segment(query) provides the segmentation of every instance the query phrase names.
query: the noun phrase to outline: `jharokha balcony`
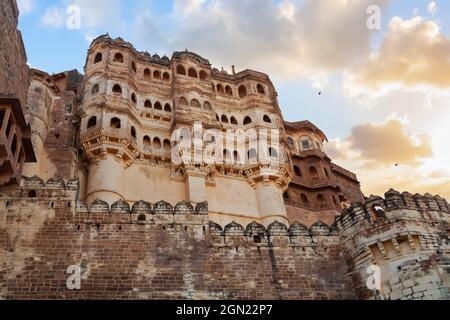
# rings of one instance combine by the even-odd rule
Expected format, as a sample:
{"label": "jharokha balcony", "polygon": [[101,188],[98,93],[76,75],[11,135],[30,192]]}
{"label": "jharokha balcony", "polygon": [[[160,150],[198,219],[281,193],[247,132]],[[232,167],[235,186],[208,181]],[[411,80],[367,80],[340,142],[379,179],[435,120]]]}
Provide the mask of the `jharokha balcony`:
{"label": "jharokha balcony", "polygon": [[296,184],[304,187],[313,188],[320,188],[328,186],[336,186],[336,182],[330,177],[321,177],[317,178],[305,179],[306,178],[295,176],[292,182]]}
{"label": "jharokha balcony", "polygon": [[24,116],[18,99],[0,97],[0,123],[1,127],[0,132],[0,186],[11,184],[19,184],[21,179],[23,164],[26,162],[35,162],[36,160],[31,141],[31,129],[26,124]]}

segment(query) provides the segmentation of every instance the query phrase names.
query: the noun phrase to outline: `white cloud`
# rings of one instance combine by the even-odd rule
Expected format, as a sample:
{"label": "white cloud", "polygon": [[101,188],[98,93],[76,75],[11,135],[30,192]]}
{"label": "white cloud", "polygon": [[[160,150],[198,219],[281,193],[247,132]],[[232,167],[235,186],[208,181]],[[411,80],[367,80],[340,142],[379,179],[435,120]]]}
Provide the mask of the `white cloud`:
{"label": "white cloud", "polygon": [[295,21],[295,15],[296,9],[295,5],[292,2],[285,0],[279,4],[279,12],[280,16],[293,22]]}
{"label": "white cloud", "polygon": [[373,53],[369,61],[361,67],[356,77],[358,82],[376,88],[386,85],[398,84],[412,86],[422,84],[428,84],[434,86],[445,88],[450,87],[450,39],[443,34],[438,24],[434,21],[425,20],[420,15],[409,20],[404,20],[399,17],[394,17],[389,24],[389,29],[381,43],[378,52]]}
{"label": "white cloud", "polygon": [[72,3],[77,6],[81,9],[82,27],[86,29],[90,29],[105,26],[115,28],[124,26],[124,22],[121,18],[121,0],[98,0],[94,1],[90,0],[76,0]]}
{"label": "white cloud", "polygon": [[[448,106],[450,99],[450,93],[448,89],[427,85],[404,86],[400,83],[394,84],[386,84],[375,89],[370,87],[353,83],[347,78],[344,82],[344,96],[349,104],[354,107],[355,117],[359,123],[373,123],[369,126],[364,126],[352,132],[353,139],[345,138],[331,140],[330,155],[341,165],[357,173],[367,194],[384,192],[391,187],[412,192],[429,192],[444,195],[450,199],[450,175],[447,167],[450,162],[450,151],[448,143],[450,116]],[[395,139],[385,138],[393,152],[383,146],[382,157],[373,156],[374,147],[380,147],[380,139],[372,135],[368,138],[367,133],[379,132],[381,127],[384,133],[397,133]],[[376,122],[395,112],[401,115],[407,115],[407,118],[391,117],[384,121]],[[372,145],[369,149],[364,143],[371,140]],[[399,162],[400,166],[394,168],[393,163]],[[401,128],[405,128],[401,130],[392,130]],[[376,163],[372,162],[378,158]]]}
{"label": "white cloud", "polygon": [[427,7],[428,12],[433,16],[434,16],[438,9],[438,7],[435,1],[433,1],[429,3]]}
{"label": "white cloud", "polygon": [[385,121],[378,123],[374,122],[358,125],[352,128],[351,135],[344,140],[334,139],[328,148],[335,158],[344,160],[353,159],[364,162],[366,166],[373,167],[377,167],[397,164],[413,166],[417,166],[422,164],[421,160],[425,158],[431,158],[433,154],[431,139],[430,135],[426,134],[411,134],[407,129],[410,123],[405,114],[402,118],[393,113]]}
{"label": "white cloud", "polygon": [[375,4],[384,8],[390,0],[341,0],[337,1],[321,0],[285,0],[278,5],[271,0],[195,0],[185,1],[177,0],[173,12],[169,17],[154,17],[142,12],[136,19],[135,32],[143,46],[153,47],[155,34],[146,30],[145,25],[164,25],[170,24],[171,28],[165,30],[157,29],[158,38],[164,39],[167,50],[181,50],[187,48],[213,60],[217,67],[228,66],[239,63],[241,67],[252,68],[280,76],[298,75],[300,72],[307,76],[310,72],[332,71],[339,70],[366,58],[370,51],[372,33],[366,26],[367,15],[366,10],[369,5]]}
{"label": "white cloud", "polygon": [[[81,29],[84,33],[87,40],[90,40],[100,33],[111,32],[124,32],[126,28],[126,24],[121,15],[121,0],[98,0],[94,1],[88,0],[72,0],[69,5],[76,6],[80,9],[81,19]],[[41,19],[41,24],[47,27],[59,28],[66,27],[66,22],[69,16],[67,12],[67,5],[69,2],[61,0],[61,4],[57,6],[48,7]]]}
{"label": "white cloud", "polygon": [[201,8],[202,4],[206,2],[206,0],[175,0],[174,5],[174,9],[175,11],[184,15],[188,15],[193,13],[197,11]]}
{"label": "white cloud", "polygon": [[34,7],[34,3],[33,0],[18,0],[17,3],[19,8],[20,14],[27,14],[31,13]]}
{"label": "white cloud", "polygon": [[59,28],[64,26],[66,21],[65,14],[66,13],[59,8],[57,7],[50,7],[48,8],[47,8],[43,16],[41,17],[40,21],[42,25],[46,27],[50,27]]}
{"label": "white cloud", "polygon": [[[412,129],[415,124],[405,117],[400,117],[392,115],[382,122],[371,122],[354,126],[349,137],[342,139],[332,139],[326,147],[327,154],[338,164],[356,173],[362,183],[363,191],[367,194],[382,194],[390,188],[394,188],[400,191],[439,194],[445,197],[450,198],[450,175],[448,169],[449,154],[445,142],[447,135],[443,134],[443,130],[447,130],[446,120],[442,121],[436,133],[432,131],[425,134]],[[443,151],[447,156],[443,155]]]}

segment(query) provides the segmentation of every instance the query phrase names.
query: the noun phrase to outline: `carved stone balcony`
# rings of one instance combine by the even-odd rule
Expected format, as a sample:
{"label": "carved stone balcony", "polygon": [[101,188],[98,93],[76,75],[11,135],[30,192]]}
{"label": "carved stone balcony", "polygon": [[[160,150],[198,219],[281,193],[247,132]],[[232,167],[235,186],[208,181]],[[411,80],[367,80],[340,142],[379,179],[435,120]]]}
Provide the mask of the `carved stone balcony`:
{"label": "carved stone balcony", "polygon": [[314,189],[321,188],[329,186],[336,186],[335,180],[330,177],[322,177],[310,179],[300,177],[296,176],[293,180],[292,182],[298,185],[305,187]]}
{"label": "carved stone balcony", "polygon": [[35,162],[36,160],[31,141],[31,130],[26,124],[19,100],[10,98],[0,98],[0,181],[0,187],[9,183],[16,184],[20,182],[24,162]]}

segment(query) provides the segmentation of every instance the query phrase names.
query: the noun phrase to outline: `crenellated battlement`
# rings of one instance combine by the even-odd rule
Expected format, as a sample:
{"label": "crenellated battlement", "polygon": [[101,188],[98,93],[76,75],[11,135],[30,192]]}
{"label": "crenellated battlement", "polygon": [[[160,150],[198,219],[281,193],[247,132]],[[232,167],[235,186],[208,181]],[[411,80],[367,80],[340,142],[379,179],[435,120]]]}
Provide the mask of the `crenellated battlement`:
{"label": "crenellated battlement", "polygon": [[344,210],[341,216],[337,217],[335,222],[336,226],[340,231],[352,229],[356,232],[391,222],[402,221],[406,224],[408,221],[415,222],[433,223],[442,222],[450,222],[450,206],[447,201],[439,196],[433,196],[429,194],[422,195],[418,194],[413,195],[407,192],[401,193],[392,189],[385,194],[385,198],[378,196],[371,196],[363,203],[355,203],[348,209]]}
{"label": "crenellated battlement", "polygon": [[330,245],[337,244],[337,231],[324,223],[319,221],[309,228],[296,222],[288,226],[278,221],[274,221],[267,227],[254,221],[246,226],[233,222],[222,226],[208,219],[208,204],[204,202],[195,205],[184,201],[174,206],[164,201],[153,204],[141,200],[131,206],[123,200],[117,201],[110,206],[106,201],[96,200],[89,207],[83,202],[77,202],[75,217],[80,224],[84,222],[108,224],[121,223],[160,225],[189,225],[193,227],[200,227],[204,231],[208,230],[208,237],[209,243],[215,246],[239,246],[243,244],[257,245],[258,247],[271,246],[291,246],[314,247],[321,245]]}
{"label": "crenellated battlement", "polygon": [[[69,224],[109,225],[114,224],[123,225],[134,225],[187,226],[207,233],[210,245],[222,247],[234,247],[242,245],[264,247],[279,246],[283,247],[288,246],[311,248],[338,245],[338,234],[335,225],[330,226],[320,221],[309,227],[297,222],[287,225],[276,220],[271,223],[266,227],[260,223],[254,222],[244,226],[236,222],[232,222],[222,226],[210,220],[208,216],[208,202],[192,203],[183,201],[173,205],[165,201],[160,201],[154,204],[141,200],[132,204],[122,200],[110,204],[105,200],[97,199],[89,205],[77,198],[79,186],[78,179],[66,181],[58,179],[51,179],[46,182],[40,178],[36,176],[22,179],[21,185],[11,197],[3,197],[7,202],[8,212],[38,212],[40,207],[52,210],[60,208],[70,208],[61,219],[66,219]],[[12,197],[15,201],[9,201]],[[37,201],[28,201],[32,199]]]}
{"label": "crenellated battlement", "polygon": [[365,285],[367,274],[367,268],[374,265],[380,268],[382,281],[380,290],[376,293],[380,299],[448,299],[450,295],[448,276],[450,272],[448,265],[450,250],[450,207],[447,201],[438,196],[402,193],[392,189],[385,194],[385,198],[377,196],[371,196],[363,203],[356,203],[346,210],[336,219],[335,224],[340,237],[340,241],[344,246],[351,262],[352,275],[358,296],[365,298],[374,298],[374,292],[370,292]]}
{"label": "crenellated battlement", "polygon": [[245,244],[255,245],[259,247],[284,246],[302,247],[303,249],[338,245],[337,233],[331,230],[329,226],[321,222],[315,224],[309,228],[299,223],[294,223],[288,226],[278,221],[271,223],[267,228],[262,225],[255,222],[250,223],[245,227],[235,222],[233,222],[223,227],[211,221],[209,222],[210,238],[215,246],[222,246],[224,247]]}
{"label": "crenellated battlement", "polygon": [[50,179],[46,182],[41,178],[37,176],[31,177],[23,177],[20,186],[22,190],[27,190],[35,188],[36,189],[47,189],[74,190],[78,190],[79,186],[79,178],[71,179],[66,182],[64,180],[55,178]]}
{"label": "crenellated battlement", "polygon": [[[309,121],[284,122],[275,86],[268,74],[248,69],[227,71],[215,68],[208,59],[188,50],[173,52],[171,57],[139,51],[128,41],[105,34],[93,40],[88,50],[83,76],[75,70],[51,74],[33,69],[30,76],[17,27],[17,3],[13,0],[1,2],[0,11],[10,13],[0,29],[10,43],[2,52],[8,76],[0,86],[19,100],[4,99],[3,143],[6,158],[0,192],[0,299],[226,299],[247,300],[298,299],[317,300],[369,298],[400,299],[450,299],[450,204],[439,196],[412,194],[389,190],[383,197],[373,196],[365,199],[357,175],[333,163],[324,150],[325,133]],[[380,268],[381,285],[374,293],[367,286],[367,267]],[[68,285],[69,270],[79,270],[80,290],[71,290]],[[12,112],[25,106],[25,118]]]}
{"label": "crenellated battlement", "polygon": [[[0,268],[0,297],[19,297],[75,298],[170,299],[250,299],[311,299],[317,297],[328,299],[350,299],[355,297],[336,230],[319,221],[309,228],[299,223],[287,225],[275,220],[267,226],[254,222],[244,226],[235,222],[222,226],[209,220],[208,203],[193,203],[182,201],[175,205],[162,201],[153,204],[142,200],[131,204],[122,200],[111,203],[98,199],[89,205],[77,199],[77,183],[52,180],[47,181],[35,177],[24,180],[17,193],[22,197],[0,197],[0,245],[14,254],[0,255],[5,263]],[[78,291],[67,290],[67,267],[76,265],[82,269],[82,289]],[[35,192],[33,200],[28,197],[29,191]],[[50,276],[54,277],[50,285],[45,280]],[[3,209],[2,204],[10,202]]]}
{"label": "crenellated battlement", "polygon": [[203,227],[207,225],[208,221],[208,205],[206,202],[195,204],[183,201],[173,206],[170,203],[163,201],[158,202],[153,205],[142,200],[131,205],[121,199],[110,206],[106,201],[97,199],[89,206],[82,202],[78,202],[75,211],[75,218],[78,223],[90,223],[113,224],[117,223],[122,224],[153,225],[186,225]]}
{"label": "crenellated battlement", "polygon": [[[142,200],[130,203],[121,199],[112,203],[97,198],[90,205],[79,199],[79,180],[44,179],[34,176],[22,180],[19,188],[5,189],[1,196],[0,231],[3,235],[5,243],[14,245],[17,252],[36,246],[44,248],[69,248],[66,256],[60,258],[70,262],[73,254],[78,258],[69,264],[82,262],[94,269],[98,264],[121,266],[121,261],[134,261],[129,252],[139,252],[139,263],[146,266],[148,276],[152,274],[149,270],[160,271],[174,263],[174,270],[179,270],[178,262],[183,256],[183,264],[197,266],[197,254],[201,266],[199,274],[213,272],[225,261],[235,269],[233,276],[239,275],[241,263],[245,263],[246,277],[253,273],[264,274],[269,266],[277,288],[290,297],[290,286],[284,287],[283,281],[295,287],[303,282],[291,281],[291,269],[300,274],[309,274],[315,279],[327,279],[333,283],[337,278],[346,288],[345,295],[367,299],[374,298],[374,293],[366,288],[367,268],[372,265],[380,266],[382,275],[382,286],[377,295],[384,299],[443,298],[450,297],[449,285],[447,280],[449,256],[450,214],[448,203],[439,196],[402,194],[394,190],[387,192],[384,198],[373,196],[348,208],[331,226],[319,221],[308,227],[294,220],[289,224],[275,220],[264,225],[255,221],[244,225],[236,222],[219,225],[210,216],[207,202],[195,203],[184,201],[174,204],[164,201],[152,203]],[[338,298],[340,294],[327,284],[322,289],[321,285],[314,290],[331,298]],[[10,242],[20,235],[19,230],[28,230],[21,243]],[[263,259],[265,266],[253,271],[255,259]],[[95,281],[101,282],[103,271],[94,271]],[[43,254],[39,259],[51,259],[52,255]],[[183,295],[186,290],[183,286],[176,294]],[[212,257],[218,265],[208,266]],[[39,266],[45,275],[47,267]],[[166,292],[164,286],[157,295]],[[24,263],[11,261],[11,265]],[[163,264],[154,266],[152,261]],[[135,265],[135,270],[144,270]],[[178,254],[170,254],[174,249]]]}

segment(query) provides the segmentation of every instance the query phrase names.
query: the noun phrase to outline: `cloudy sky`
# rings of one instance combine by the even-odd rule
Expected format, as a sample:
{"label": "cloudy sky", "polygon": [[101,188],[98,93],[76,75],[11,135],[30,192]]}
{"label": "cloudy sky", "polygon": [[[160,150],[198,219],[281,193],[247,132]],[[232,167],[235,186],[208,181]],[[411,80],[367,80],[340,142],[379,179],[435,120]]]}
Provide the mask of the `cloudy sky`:
{"label": "cloudy sky", "polygon": [[[18,0],[21,11],[20,25],[24,38],[30,65],[51,73],[76,68],[82,71],[88,46],[92,39],[103,33],[121,37],[133,43],[140,50],[170,56],[173,51],[188,49],[208,58],[215,67],[229,69],[234,63],[238,70],[250,68],[269,73],[277,87],[281,107],[287,121],[308,119],[324,130],[330,139],[326,149],[334,161],[358,174],[366,194],[382,194],[391,187],[401,191],[438,194],[450,198],[450,90],[450,1],[398,0],[111,0]],[[68,9],[72,5],[79,6],[81,14],[80,28],[68,28],[67,21],[72,21]],[[376,28],[377,22],[370,5],[380,9],[380,28]]]}

